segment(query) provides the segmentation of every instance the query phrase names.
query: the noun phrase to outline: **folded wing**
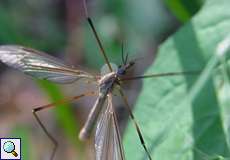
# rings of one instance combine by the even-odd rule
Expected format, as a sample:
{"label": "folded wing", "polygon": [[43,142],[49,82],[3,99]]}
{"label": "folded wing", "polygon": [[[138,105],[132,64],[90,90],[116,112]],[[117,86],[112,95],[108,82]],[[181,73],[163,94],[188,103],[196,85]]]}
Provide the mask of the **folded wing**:
{"label": "folded wing", "polygon": [[120,134],[117,122],[115,113],[113,110],[112,102],[112,98],[110,94],[108,98],[108,103],[102,111],[97,124],[95,138],[95,146],[96,160],[125,160],[123,146],[122,146]]}
{"label": "folded wing", "polygon": [[4,46],[0,46],[0,61],[1,61],[9,66],[17,69],[27,74],[36,78],[49,80],[54,82],[61,83],[70,83],[75,81],[81,78],[93,79],[94,77],[91,75],[85,72],[78,70],[72,68],[59,61],[59,60],[49,55],[33,49],[15,45],[2,45]]}

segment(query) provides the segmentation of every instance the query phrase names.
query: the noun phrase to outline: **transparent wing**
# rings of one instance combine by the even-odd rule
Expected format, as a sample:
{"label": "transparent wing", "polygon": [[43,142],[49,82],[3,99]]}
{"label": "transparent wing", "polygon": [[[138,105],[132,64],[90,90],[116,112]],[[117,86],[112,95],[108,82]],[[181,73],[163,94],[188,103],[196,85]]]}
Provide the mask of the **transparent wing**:
{"label": "transparent wing", "polygon": [[112,102],[112,98],[110,94],[108,98],[108,103],[106,107],[102,111],[97,123],[95,138],[95,146],[96,160],[123,160],[125,159],[124,154],[123,146],[122,146],[120,134],[119,129],[117,123],[115,112],[113,110]]}
{"label": "transparent wing", "polygon": [[77,80],[81,78],[86,78],[91,79],[95,78],[93,76],[85,72],[78,70],[72,68],[67,66],[66,65],[55,58],[46,54],[33,49],[15,45],[2,45],[4,46],[0,46],[0,61],[1,61],[9,66],[17,69],[27,74],[36,78],[42,79],[46,79],[54,82],[61,83],[70,83]]}

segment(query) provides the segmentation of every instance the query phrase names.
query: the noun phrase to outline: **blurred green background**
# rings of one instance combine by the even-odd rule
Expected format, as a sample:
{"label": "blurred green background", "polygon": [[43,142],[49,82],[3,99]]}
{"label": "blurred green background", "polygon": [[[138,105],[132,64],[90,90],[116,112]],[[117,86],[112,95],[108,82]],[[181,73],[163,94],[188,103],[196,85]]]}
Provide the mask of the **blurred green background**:
{"label": "blurred green background", "polygon": [[[209,11],[209,7],[218,6],[212,12],[220,13],[223,6],[227,6],[227,2],[219,6],[216,4],[209,6],[202,7],[204,3],[212,3],[212,0],[191,0],[147,0],[143,1],[135,0],[129,1],[125,0],[87,0],[88,9],[107,52],[109,59],[117,64],[121,64],[121,43],[125,44],[125,52],[129,53],[131,59],[140,57],[145,59],[137,62],[136,66],[129,75],[140,75],[150,66],[155,59],[157,48],[168,38],[178,31],[183,38],[179,40],[178,45],[185,46],[177,56],[169,57],[175,52],[173,47],[167,47],[168,40],[159,51],[167,54],[160,57],[156,65],[162,63],[166,65],[151,71],[164,72],[198,69],[203,68],[209,59],[205,59],[203,63],[196,65],[196,61],[185,61],[192,58],[195,51],[199,55],[204,53],[191,49],[193,45],[191,37],[189,29],[194,29],[197,34],[201,34],[198,28],[179,29],[184,26],[194,25],[192,18],[203,9]],[[0,1],[0,44],[17,44],[43,51],[57,57],[70,64],[93,73],[100,73],[100,69],[104,62],[100,54],[94,37],[86,21],[83,6],[83,0],[22,0],[18,1],[10,0]],[[86,90],[95,89],[95,87],[79,82],[68,85],[57,85],[47,82],[34,80],[1,64],[0,73],[0,137],[21,137],[23,142],[23,160],[34,160],[47,159],[50,155],[53,146],[40,128],[32,115],[31,110],[36,107],[67,97],[80,94]],[[60,143],[55,159],[59,160],[66,159],[70,160],[83,159],[94,159],[93,140],[81,143],[78,139],[78,133],[95,98],[86,98],[77,102],[59,106],[39,114],[48,129]],[[145,119],[148,108],[142,107],[155,105],[166,93],[158,97],[160,89],[154,94],[154,88],[145,92],[145,89],[161,85],[150,82],[144,82],[143,91],[136,107],[135,113],[140,124],[149,148],[155,148],[160,142],[162,137],[156,138],[155,131],[154,125],[166,126],[171,124],[164,125],[161,118],[154,124],[150,118]],[[128,159],[146,159],[131,124],[126,128],[128,116],[119,98],[115,97],[115,105],[121,127],[122,136],[125,133],[125,151]],[[130,102],[133,107],[142,87],[142,81],[131,82],[124,86]],[[213,53],[217,43],[227,35],[227,31],[220,34],[218,30],[227,30],[227,26],[206,32],[206,37],[194,44],[209,42],[209,35],[218,34],[219,38],[212,40],[216,42],[205,46],[203,50],[209,49],[211,45]],[[194,23],[207,28],[220,22],[217,17],[210,17],[200,16]],[[228,156],[229,154],[227,145],[220,139],[224,152],[214,148],[212,154]],[[187,65],[181,68],[166,66],[170,64],[177,66],[176,58],[181,56]],[[167,157],[156,157],[160,159],[171,159],[172,154],[164,154],[172,152],[164,148],[158,151]],[[158,112],[152,108],[150,113],[155,116],[165,114],[166,111]],[[210,155],[202,152],[202,156],[194,159],[210,158]],[[220,18],[224,21],[230,17],[226,14]],[[189,155],[182,158],[177,157],[174,159],[192,159]],[[140,99],[144,96],[150,98],[150,102]],[[134,138],[138,145],[130,145]],[[157,152],[153,149],[151,152],[154,157]],[[180,97],[175,96],[175,100],[180,101]],[[153,101],[152,96],[160,98]],[[189,50],[188,55],[183,54]],[[177,81],[171,84],[177,85]],[[178,152],[184,152],[181,148]],[[205,23],[208,17],[209,22]],[[187,91],[182,94],[187,95]],[[177,145],[172,141],[171,144]]]}

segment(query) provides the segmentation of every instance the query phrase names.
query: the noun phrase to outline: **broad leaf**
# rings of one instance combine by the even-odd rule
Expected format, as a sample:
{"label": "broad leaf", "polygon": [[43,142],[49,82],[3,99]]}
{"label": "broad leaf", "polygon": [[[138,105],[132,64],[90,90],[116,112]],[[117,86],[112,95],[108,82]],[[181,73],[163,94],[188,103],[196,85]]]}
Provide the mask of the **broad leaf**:
{"label": "broad leaf", "polygon": [[185,22],[189,20],[200,8],[201,5],[204,0],[195,0],[191,1],[187,0],[173,0],[175,1],[168,0],[164,0],[164,1],[167,6],[171,11],[181,22]]}
{"label": "broad leaf", "polygon": [[[223,63],[217,59],[218,57],[216,50],[219,43],[225,39],[230,33],[230,12],[228,12],[230,4],[230,0],[207,0],[200,12],[189,22],[163,44],[161,45],[154,64],[150,67],[146,73],[159,73],[206,69],[199,76],[191,76],[163,77],[143,80],[143,88],[135,107],[134,113],[139,123],[148,147],[154,160],[185,160],[194,159],[198,160],[207,159],[214,159],[230,157],[229,141],[230,135],[229,129],[230,123],[228,114],[229,113],[229,106],[227,102],[230,98],[226,93],[229,92],[221,92],[229,85],[226,80],[220,81],[222,75],[215,65],[218,62]],[[140,142],[133,126],[130,121],[128,128],[124,137],[125,151],[127,159],[138,160],[147,159],[146,155],[140,144]],[[208,76],[210,77],[205,79],[205,83],[201,83],[202,77]]]}

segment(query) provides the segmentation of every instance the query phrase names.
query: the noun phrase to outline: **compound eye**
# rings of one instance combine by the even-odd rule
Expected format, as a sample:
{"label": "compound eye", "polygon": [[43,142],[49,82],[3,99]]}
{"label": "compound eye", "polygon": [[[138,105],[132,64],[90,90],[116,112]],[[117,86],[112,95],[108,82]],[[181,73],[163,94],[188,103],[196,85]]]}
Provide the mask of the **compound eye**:
{"label": "compound eye", "polygon": [[118,69],[118,74],[122,76],[123,75],[125,74],[125,70],[121,69],[119,71]]}

